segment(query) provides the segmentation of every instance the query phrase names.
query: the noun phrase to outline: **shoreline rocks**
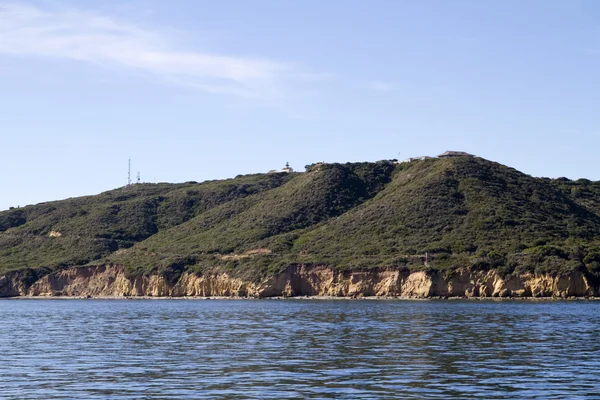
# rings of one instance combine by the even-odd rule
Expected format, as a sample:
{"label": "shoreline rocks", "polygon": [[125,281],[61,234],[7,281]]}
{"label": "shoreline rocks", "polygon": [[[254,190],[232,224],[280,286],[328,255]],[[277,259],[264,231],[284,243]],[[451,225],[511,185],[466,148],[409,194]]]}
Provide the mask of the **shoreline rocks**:
{"label": "shoreline rocks", "polygon": [[0,277],[0,297],[8,297],[145,298],[294,298],[306,296],[310,298],[395,298],[410,299],[461,298],[518,298],[527,299],[550,298],[566,299],[573,298],[592,298],[600,296],[599,288],[594,286],[583,273],[575,271],[564,275],[530,274],[501,276],[495,271],[458,271],[450,276],[437,272],[411,271],[388,268],[379,268],[359,270],[340,270],[325,266],[299,265],[291,266],[281,273],[258,283],[244,280],[225,273],[202,275],[185,273],[174,283],[168,282],[163,276],[155,275],[128,279],[122,266],[108,264],[104,265],[69,268],[46,275],[29,284],[23,282],[18,271],[8,273]]}

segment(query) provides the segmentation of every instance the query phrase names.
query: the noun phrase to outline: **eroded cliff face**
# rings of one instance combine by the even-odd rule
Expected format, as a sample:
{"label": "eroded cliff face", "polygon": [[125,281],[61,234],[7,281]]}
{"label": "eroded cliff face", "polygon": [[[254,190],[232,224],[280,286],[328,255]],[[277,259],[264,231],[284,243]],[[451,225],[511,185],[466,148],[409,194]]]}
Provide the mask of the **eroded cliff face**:
{"label": "eroded cliff face", "polygon": [[130,279],[126,277],[123,267],[116,265],[100,265],[98,266],[71,268],[46,275],[31,284],[24,283],[19,272],[10,273],[0,277],[0,297],[33,296],[127,297],[132,296],[173,297],[197,296],[202,297],[267,297],[314,296],[359,297],[376,296],[418,298],[443,297],[543,297],[599,296],[599,290],[580,271],[560,276],[526,274],[517,276],[500,277],[495,271],[479,272],[458,272],[449,277],[441,273],[413,272],[386,268],[363,270],[342,271],[324,266],[290,266],[284,272],[259,283],[246,281],[223,273],[202,276],[185,273],[175,282],[170,282],[158,275]]}

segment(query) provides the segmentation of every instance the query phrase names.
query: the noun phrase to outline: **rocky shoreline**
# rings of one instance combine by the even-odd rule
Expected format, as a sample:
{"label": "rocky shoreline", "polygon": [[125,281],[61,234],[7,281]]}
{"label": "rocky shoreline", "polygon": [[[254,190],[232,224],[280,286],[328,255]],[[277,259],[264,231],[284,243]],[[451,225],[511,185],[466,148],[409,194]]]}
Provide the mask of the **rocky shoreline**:
{"label": "rocky shoreline", "polygon": [[58,271],[45,275],[33,282],[26,282],[19,270],[0,276],[0,297],[13,297],[30,298],[34,297],[113,298],[286,298],[292,297],[331,298],[433,299],[438,298],[561,298],[591,298],[600,297],[599,287],[591,282],[584,273],[576,271],[561,275],[532,274],[500,276],[495,270],[485,271],[458,271],[448,276],[439,272],[411,271],[388,268],[353,270],[339,270],[325,266],[299,265],[291,266],[281,273],[261,282],[248,281],[222,273],[203,275],[185,273],[174,282],[168,281],[165,277],[156,275],[128,278],[122,265],[108,265],[76,267]]}
{"label": "rocky shoreline", "polygon": [[555,297],[490,297],[468,297],[464,296],[458,297],[436,297],[420,298],[397,296],[399,297],[383,296],[353,297],[321,296],[300,296],[284,297],[280,296],[274,297],[257,298],[253,297],[227,297],[215,296],[211,297],[191,296],[176,297],[128,296],[91,296],[40,295],[36,296],[0,297],[0,301],[17,300],[39,300],[39,299],[64,301],[73,300],[139,300],[143,301],[162,300],[185,300],[194,301],[227,300],[259,301],[268,300],[297,301],[405,301],[458,301],[462,300],[471,301],[492,301],[503,302],[510,301],[541,302],[564,301],[600,301],[600,297],[582,297],[574,296],[565,298]]}

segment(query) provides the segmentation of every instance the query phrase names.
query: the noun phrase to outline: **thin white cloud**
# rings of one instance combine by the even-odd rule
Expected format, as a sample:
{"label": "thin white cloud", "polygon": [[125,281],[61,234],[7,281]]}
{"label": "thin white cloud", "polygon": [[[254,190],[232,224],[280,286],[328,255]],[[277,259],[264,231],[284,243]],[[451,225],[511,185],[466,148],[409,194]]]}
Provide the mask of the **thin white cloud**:
{"label": "thin white cloud", "polygon": [[77,9],[49,10],[12,3],[2,3],[0,7],[0,54],[36,56],[69,59],[113,67],[125,67],[157,75],[167,81],[209,92],[255,97],[278,95],[286,81],[293,79],[303,80],[306,74],[298,71],[291,65],[270,60],[228,56],[192,51],[180,51],[160,33],[108,17]]}
{"label": "thin white cloud", "polygon": [[389,92],[395,90],[396,88],[394,84],[388,82],[376,81],[371,81],[367,86],[368,89],[379,92]]}

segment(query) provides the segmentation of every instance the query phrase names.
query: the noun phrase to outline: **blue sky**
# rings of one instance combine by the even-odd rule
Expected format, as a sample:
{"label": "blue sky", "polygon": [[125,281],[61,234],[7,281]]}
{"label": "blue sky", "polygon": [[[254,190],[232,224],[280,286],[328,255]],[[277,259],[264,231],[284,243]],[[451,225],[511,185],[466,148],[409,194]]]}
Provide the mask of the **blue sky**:
{"label": "blue sky", "polygon": [[287,161],[298,170],[315,161],[337,162],[374,160],[438,154],[446,150],[462,150],[511,166],[535,176],[600,179],[597,156],[600,143],[600,1],[536,1],[368,0],[260,0],[0,1],[0,130],[2,163],[0,209],[100,192],[126,184],[128,158],[132,157],[133,173],[141,172],[142,181],[175,182],[224,178],[282,167]]}

